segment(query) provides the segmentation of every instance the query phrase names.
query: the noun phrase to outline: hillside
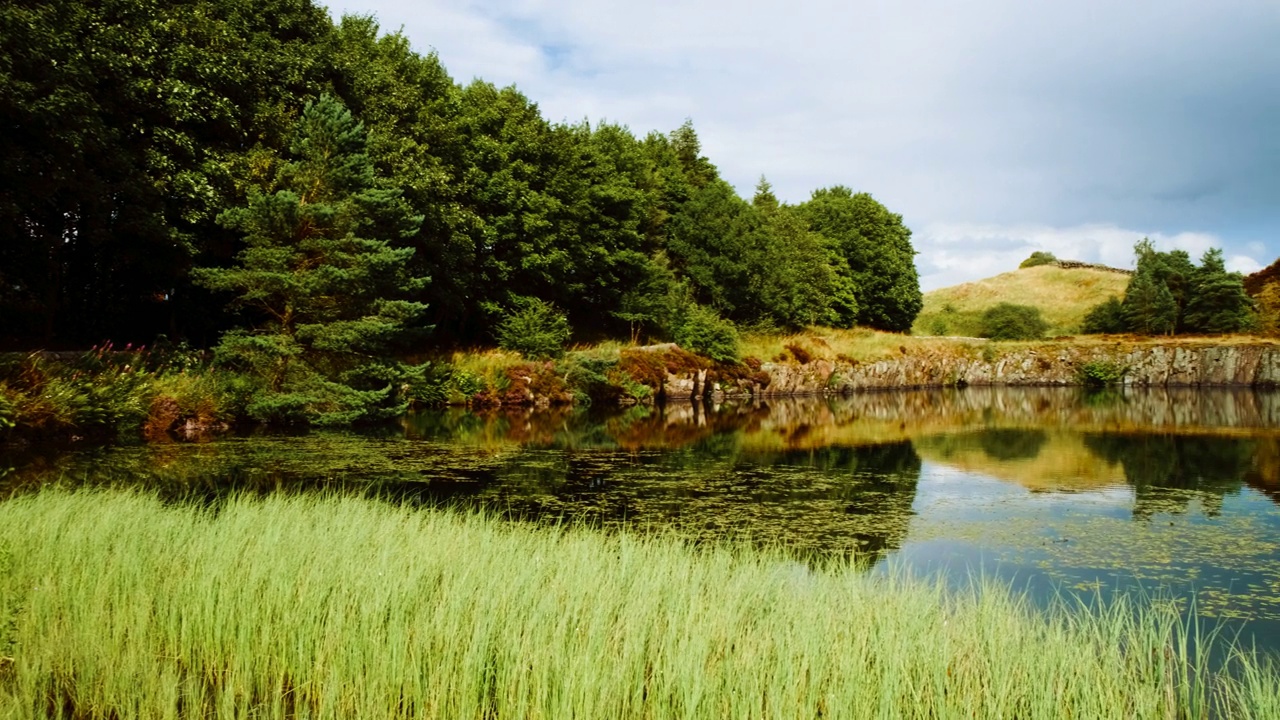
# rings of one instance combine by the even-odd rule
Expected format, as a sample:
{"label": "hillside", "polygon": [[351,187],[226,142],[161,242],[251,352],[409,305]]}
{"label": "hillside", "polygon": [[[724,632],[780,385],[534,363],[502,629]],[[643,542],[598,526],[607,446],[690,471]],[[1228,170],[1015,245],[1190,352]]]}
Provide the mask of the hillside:
{"label": "hillside", "polygon": [[1001,302],[1029,305],[1040,309],[1049,326],[1048,336],[1076,334],[1088,310],[1112,296],[1123,297],[1130,276],[1123,272],[1092,267],[1061,267],[1057,265],[1042,265],[1016,270],[974,282],[943,288],[924,294],[924,305],[913,326],[913,335],[934,335],[975,336],[979,331],[979,320],[985,310]]}

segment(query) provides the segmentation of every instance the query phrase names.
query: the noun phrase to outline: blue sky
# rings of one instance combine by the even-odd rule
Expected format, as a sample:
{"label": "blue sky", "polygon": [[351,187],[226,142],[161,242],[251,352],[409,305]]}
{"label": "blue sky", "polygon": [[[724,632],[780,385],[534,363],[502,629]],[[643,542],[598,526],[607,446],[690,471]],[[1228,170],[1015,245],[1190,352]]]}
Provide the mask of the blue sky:
{"label": "blue sky", "polygon": [[707,155],[745,196],[765,174],[782,200],[800,203],[816,188],[839,184],[874,194],[912,228],[922,286],[927,290],[1008,271],[1035,250],[1049,250],[1060,257],[1131,267],[1133,242],[1148,235],[1163,249],[1184,248],[1197,257],[1209,247],[1223,247],[1231,268],[1250,273],[1280,256],[1280,3],[1275,0],[1026,2],[1022,0],[902,0],[833,2],[537,0],[334,0],[330,12],[375,15],[385,31],[402,30],[419,52],[435,51],[455,80],[516,84],[552,121],[605,120],[628,125],[636,134],[673,129],[691,117]]}

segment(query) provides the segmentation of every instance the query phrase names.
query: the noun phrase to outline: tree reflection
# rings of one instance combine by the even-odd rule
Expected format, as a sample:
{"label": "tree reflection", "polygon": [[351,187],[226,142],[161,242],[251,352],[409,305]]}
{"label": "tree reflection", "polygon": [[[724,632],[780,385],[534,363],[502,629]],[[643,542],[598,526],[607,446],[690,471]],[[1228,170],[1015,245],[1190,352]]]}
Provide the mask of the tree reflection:
{"label": "tree reflection", "polygon": [[1123,467],[1126,480],[1135,490],[1134,516],[1144,518],[1159,512],[1187,512],[1190,501],[1198,499],[1208,516],[1219,514],[1224,494],[1239,492],[1246,475],[1253,467],[1259,441],[1250,438],[1144,433],[1100,433],[1084,435],[1085,446],[1100,458]]}

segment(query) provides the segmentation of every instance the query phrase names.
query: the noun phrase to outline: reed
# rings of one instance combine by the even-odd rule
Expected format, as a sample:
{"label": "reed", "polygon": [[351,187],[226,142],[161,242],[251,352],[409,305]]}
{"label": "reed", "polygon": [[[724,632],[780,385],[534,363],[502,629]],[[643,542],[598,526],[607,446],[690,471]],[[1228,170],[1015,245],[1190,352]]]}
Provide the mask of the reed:
{"label": "reed", "polygon": [[1050,718],[1274,717],[1280,691],[1277,671],[1251,653],[1237,651],[1229,675],[1210,674],[1196,657],[1197,636],[1170,607],[1114,604],[1100,610],[1037,610],[1005,588],[981,581],[961,593],[903,574],[875,577],[843,563],[814,568],[779,553],[735,546],[693,546],[680,539],[508,523],[483,515],[401,509],[371,500],[309,496],[233,499],[213,508],[164,504],[150,495],[115,491],[48,491],[0,502],[0,712],[2,718],[891,718],[995,717]]}

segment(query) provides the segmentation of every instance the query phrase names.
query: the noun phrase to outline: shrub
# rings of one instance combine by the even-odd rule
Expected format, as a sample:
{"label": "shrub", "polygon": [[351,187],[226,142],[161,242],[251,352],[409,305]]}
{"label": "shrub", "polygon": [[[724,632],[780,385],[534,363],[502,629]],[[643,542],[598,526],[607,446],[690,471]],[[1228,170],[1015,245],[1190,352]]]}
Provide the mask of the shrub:
{"label": "shrub", "polygon": [[1087,387],[1094,388],[1100,388],[1116,384],[1122,379],[1127,369],[1112,361],[1101,360],[1084,363],[1079,369],[1077,373],[1080,382]]}
{"label": "shrub", "polygon": [[1020,268],[1025,268],[1056,263],[1057,259],[1052,253],[1044,251],[1036,251],[1019,265]]}
{"label": "shrub", "polygon": [[802,346],[798,344],[788,344],[784,346],[796,360],[798,362],[802,364],[809,364],[813,359],[812,353]]}
{"label": "shrub", "polygon": [[674,341],[682,348],[700,354],[720,362],[735,362],[738,356],[738,334],[734,324],[721,318],[715,311],[700,305],[693,304],[687,309],[674,334]]}
{"label": "shrub", "polygon": [[499,323],[496,330],[499,346],[505,349],[516,351],[530,359],[549,359],[563,357],[564,347],[572,332],[566,316],[553,305],[536,298],[519,297],[514,300],[514,309],[507,313]]}
{"label": "shrub", "polygon": [[1010,303],[1000,303],[984,312],[981,321],[981,329],[980,336],[997,340],[1032,340],[1042,338],[1048,328],[1048,324],[1042,317],[1038,308]]}

